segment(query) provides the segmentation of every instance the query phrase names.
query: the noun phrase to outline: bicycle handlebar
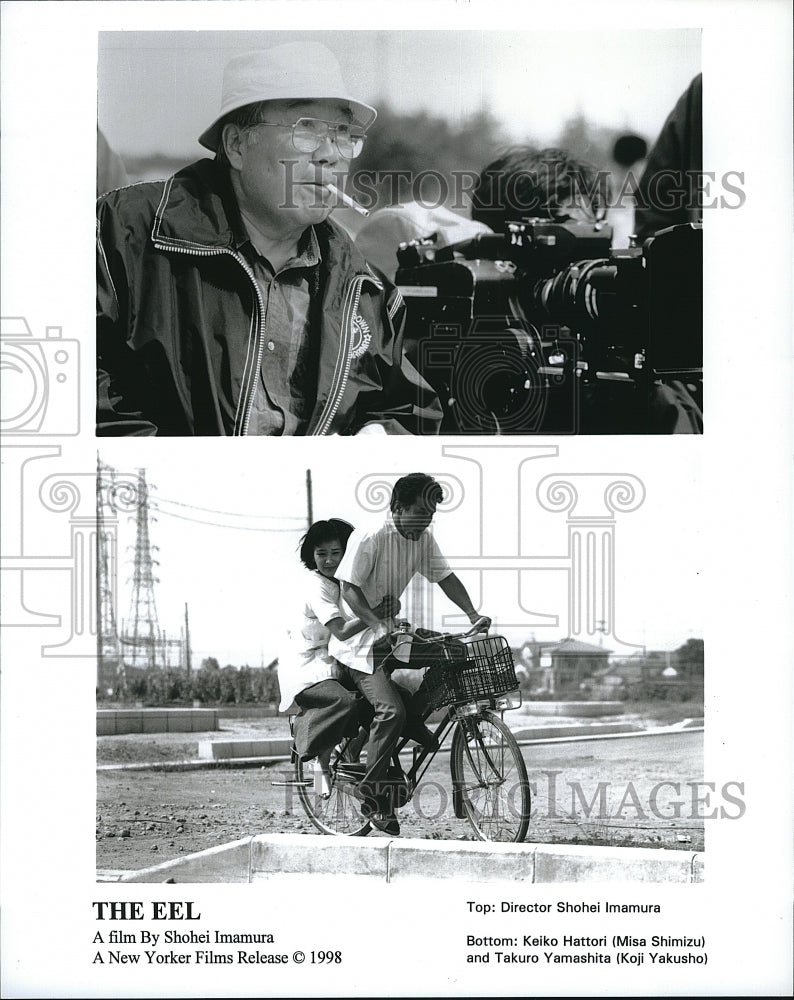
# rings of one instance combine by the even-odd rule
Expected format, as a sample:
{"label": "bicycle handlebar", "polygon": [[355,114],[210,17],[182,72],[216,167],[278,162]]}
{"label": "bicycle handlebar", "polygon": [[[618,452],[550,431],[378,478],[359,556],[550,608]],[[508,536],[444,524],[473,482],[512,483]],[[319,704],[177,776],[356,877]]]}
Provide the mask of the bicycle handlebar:
{"label": "bicycle handlebar", "polygon": [[464,639],[480,633],[487,634],[491,626],[491,622],[486,626],[475,625],[465,632],[452,634],[448,633],[436,633],[429,636],[419,635],[414,627],[406,620],[401,620],[400,627],[389,633],[389,639],[393,641],[404,635],[408,635],[420,643],[441,643]]}

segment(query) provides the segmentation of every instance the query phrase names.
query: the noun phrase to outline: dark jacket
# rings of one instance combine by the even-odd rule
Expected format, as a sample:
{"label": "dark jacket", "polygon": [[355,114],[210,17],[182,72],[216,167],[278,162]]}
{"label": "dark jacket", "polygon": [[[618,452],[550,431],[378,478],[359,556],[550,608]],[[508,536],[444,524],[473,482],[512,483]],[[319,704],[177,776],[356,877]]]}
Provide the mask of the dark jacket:
{"label": "dark jacket", "polygon": [[[98,201],[97,388],[97,435],[245,435],[264,348],[260,295],[247,262],[236,248],[245,236],[226,168],[203,159],[163,182],[142,183],[107,194]],[[306,434],[356,434],[366,423],[380,423],[388,433],[437,433],[442,413],[437,397],[402,354],[402,330],[405,306],[399,292],[375,275],[347,237],[336,225],[328,221],[315,226],[322,256],[311,319],[317,362],[316,402]]]}
{"label": "dark jacket", "polygon": [[702,74],[698,74],[681,96],[668,116],[650,153],[639,186],[635,216],[635,230],[640,243],[660,230],[678,224],[701,221],[702,213],[686,172],[702,172]]}

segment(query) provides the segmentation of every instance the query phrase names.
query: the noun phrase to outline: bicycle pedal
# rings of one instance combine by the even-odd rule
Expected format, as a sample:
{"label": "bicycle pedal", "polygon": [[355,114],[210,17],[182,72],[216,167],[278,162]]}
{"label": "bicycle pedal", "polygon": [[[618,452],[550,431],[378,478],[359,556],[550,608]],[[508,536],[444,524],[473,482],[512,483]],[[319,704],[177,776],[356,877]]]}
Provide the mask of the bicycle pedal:
{"label": "bicycle pedal", "polygon": [[271,780],[271,785],[277,787],[306,787],[311,785],[313,781],[304,779],[305,780],[300,781],[296,779],[286,779],[281,781],[275,780]]}

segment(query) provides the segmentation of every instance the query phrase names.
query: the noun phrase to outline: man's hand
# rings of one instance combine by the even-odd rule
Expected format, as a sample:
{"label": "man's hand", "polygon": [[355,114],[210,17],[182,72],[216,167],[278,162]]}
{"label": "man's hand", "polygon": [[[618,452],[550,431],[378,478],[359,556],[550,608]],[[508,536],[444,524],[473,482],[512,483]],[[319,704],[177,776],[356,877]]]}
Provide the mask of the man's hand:
{"label": "man's hand", "polygon": [[477,631],[487,632],[490,628],[492,624],[492,619],[487,616],[479,616],[475,611],[470,618],[473,628]]}
{"label": "man's hand", "polygon": [[386,595],[378,605],[373,610],[379,619],[384,619],[394,617],[399,613],[401,606],[400,600],[390,595]]}

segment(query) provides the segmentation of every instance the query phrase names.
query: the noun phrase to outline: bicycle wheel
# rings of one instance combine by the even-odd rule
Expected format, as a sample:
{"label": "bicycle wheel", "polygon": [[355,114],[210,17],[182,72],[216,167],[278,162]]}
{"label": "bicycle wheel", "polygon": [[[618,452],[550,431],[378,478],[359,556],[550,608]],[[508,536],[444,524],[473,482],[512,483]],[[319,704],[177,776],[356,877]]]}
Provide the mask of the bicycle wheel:
{"label": "bicycle wheel", "polygon": [[462,806],[462,812],[469,821],[478,839],[485,841],[522,842],[528,830],[531,805],[531,798],[526,768],[521,751],[512,733],[502,720],[489,711],[483,715],[459,720],[453,738],[450,761],[454,797]]}
{"label": "bicycle wheel", "polygon": [[361,804],[348,790],[353,783],[340,780],[338,767],[344,768],[344,763],[340,763],[336,749],[332,755],[330,763],[330,780],[324,783],[324,788],[315,780],[314,761],[304,763],[297,759],[295,765],[295,774],[300,802],[313,825],[324,834],[355,836],[365,836],[371,831],[371,825],[362,815],[360,809]]}

